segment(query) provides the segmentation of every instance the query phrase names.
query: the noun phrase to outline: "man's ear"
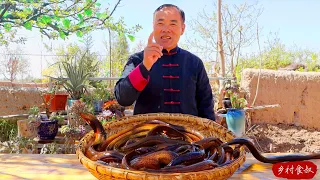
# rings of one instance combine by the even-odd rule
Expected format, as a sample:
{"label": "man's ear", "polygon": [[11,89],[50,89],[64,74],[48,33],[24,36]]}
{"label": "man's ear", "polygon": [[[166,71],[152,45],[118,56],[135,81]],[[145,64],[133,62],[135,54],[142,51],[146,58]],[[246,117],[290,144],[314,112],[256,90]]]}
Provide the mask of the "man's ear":
{"label": "man's ear", "polygon": [[183,35],[185,30],[185,23],[183,23],[182,28],[181,35]]}

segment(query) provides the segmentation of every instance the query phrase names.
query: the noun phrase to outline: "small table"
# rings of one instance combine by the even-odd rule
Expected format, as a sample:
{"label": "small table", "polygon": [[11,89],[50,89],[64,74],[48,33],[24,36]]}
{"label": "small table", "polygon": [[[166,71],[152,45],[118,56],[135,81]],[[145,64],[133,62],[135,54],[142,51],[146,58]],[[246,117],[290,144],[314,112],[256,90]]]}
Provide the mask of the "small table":
{"label": "small table", "polygon": [[[13,179],[65,179],[89,180],[97,179],[80,163],[75,154],[0,154],[0,179],[4,179],[8,180]],[[261,179],[278,179],[273,175],[272,170],[272,164],[265,164],[257,161],[250,153],[246,155],[247,158],[245,162],[233,175],[230,179],[235,180],[248,179],[252,180]],[[320,168],[320,160],[310,160],[318,166],[318,171],[314,179],[320,179],[319,166]],[[273,154],[265,154],[268,155],[275,155]],[[277,155],[282,155],[278,153]]]}

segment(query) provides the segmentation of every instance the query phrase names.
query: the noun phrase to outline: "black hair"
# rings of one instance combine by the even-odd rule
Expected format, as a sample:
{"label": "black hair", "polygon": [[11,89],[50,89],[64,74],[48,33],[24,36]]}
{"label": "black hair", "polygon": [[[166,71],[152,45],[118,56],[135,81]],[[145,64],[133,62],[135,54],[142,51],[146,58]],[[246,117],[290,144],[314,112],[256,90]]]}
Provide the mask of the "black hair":
{"label": "black hair", "polygon": [[177,9],[180,13],[183,23],[185,22],[185,15],[184,11],[177,6],[172,4],[164,4],[160,6],[154,11],[154,15],[157,11],[159,11],[164,8],[167,7],[173,7]]}

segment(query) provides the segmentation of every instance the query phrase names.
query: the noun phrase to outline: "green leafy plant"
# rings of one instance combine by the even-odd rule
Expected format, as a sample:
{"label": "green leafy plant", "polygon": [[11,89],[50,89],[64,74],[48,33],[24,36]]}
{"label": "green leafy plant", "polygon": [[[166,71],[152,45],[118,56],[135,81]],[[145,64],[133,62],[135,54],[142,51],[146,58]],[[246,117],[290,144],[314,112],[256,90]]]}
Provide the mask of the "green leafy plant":
{"label": "green leafy plant", "polygon": [[247,102],[245,98],[240,98],[238,93],[233,92],[229,90],[227,91],[230,97],[231,102],[232,106],[232,108],[238,109],[242,109],[246,107],[247,106]]}
{"label": "green leafy plant", "polygon": [[97,83],[95,88],[94,89],[91,94],[92,94],[93,101],[94,100],[100,100],[104,101],[109,100],[110,96],[110,94],[111,94],[109,89],[101,83]]}
{"label": "green leafy plant", "polygon": [[[66,91],[68,92],[72,99],[76,100],[80,99],[86,90],[88,83],[87,81],[89,76],[91,76],[92,72],[88,72],[84,66],[85,62],[85,54],[79,59],[70,59],[64,62],[61,62],[63,69],[66,73],[67,79],[63,78],[55,78],[53,79],[59,80]],[[96,64],[93,66],[97,66],[97,62]]]}
{"label": "green leafy plant", "polygon": [[79,134],[84,133],[83,128],[80,127],[82,126],[76,127],[72,127],[69,125],[63,125],[60,129],[59,131],[63,134],[71,134],[69,133],[74,134]]}
{"label": "green leafy plant", "polygon": [[86,108],[88,113],[94,114],[95,110],[94,111],[93,99],[92,94],[88,92],[87,92],[83,94],[80,100],[82,102],[86,104]]}
{"label": "green leafy plant", "polygon": [[40,112],[40,110],[38,106],[34,106],[30,108],[28,112],[29,116],[28,118],[34,118],[38,116]]}
{"label": "green leafy plant", "polygon": [[88,112],[93,113],[95,113],[95,109],[96,111],[94,104],[97,103],[103,103],[110,99],[111,95],[110,89],[107,88],[107,85],[101,82],[98,82],[92,81],[94,85],[94,88],[90,89],[90,91],[84,93],[81,98],[81,101],[85,103],[87,107]]}
{"label": "green leafy plant", "polygon": [[56,120],[59,122],[57,123],[62,123],[64,120],[65,119],[64,116],[61,115],[56,113],[57,112],[53,112],[50,117],[49,120],[52,121]]}
{"label": "green leafy plant", "polygon": [[306,61],[307,69],[310,73],[312,71],[315,72],[319,72],[320,70],[319,59],[317,54],[315,53],[310,53],[310,58],[307,58]]}
{"label": "green leafy plant", "polygon": [[34,106],[30,108],[28,114],[29,114],[28,118],[28,122],[27,126],[30,126],[27,128],[32,128],[34,132],[35,130],[36,132],[36,130],[39,126],[41,122],[40,108],[38,106]]}
{"label": "green leafy plant", "polygon": [[[69,125],[63,125],[59,130],[61,134],[65,134],[63,135],[68,139],[73,141],[74,140],[78,140],[80,139],[88,132],[85,127],[81,125],[79,126],[73,127],[68,124]],[[73,142],[72,144],[74,144]]]}
{"label": "green leafy plant", "polygon": [[17,136],[18,131],[18,127],[16,121],[14,121],[6,119],[0,119],[0,142],[8,141],[12,139]]}
{"label": "green leafy plant", "polygon": [[58,153],[62,150],[61,149],[56,142],[54,142],[52,143],[44,144],[40,151],[40,154],[60,154]]}

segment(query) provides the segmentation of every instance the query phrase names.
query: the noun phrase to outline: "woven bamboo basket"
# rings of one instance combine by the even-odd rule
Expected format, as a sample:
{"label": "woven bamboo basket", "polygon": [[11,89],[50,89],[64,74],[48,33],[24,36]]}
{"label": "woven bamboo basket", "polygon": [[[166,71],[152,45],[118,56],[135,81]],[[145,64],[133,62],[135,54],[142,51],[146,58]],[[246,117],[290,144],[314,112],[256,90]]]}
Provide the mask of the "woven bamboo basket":
{"label": "woven bamboo basket", "polygon": [[[103,165],[87,158],[84,154],[85,150],[90,144],[94,138],[93,130],[84,136],[80,141],[76,153],[80,163],[88,169],[97,179],[132,180],[209,180],[213,179],[217,180],[226,179],[232,176],[237,169],[245,162],[245,151],[243,147],[240,150],[240,156],[233,162],[225,166],[208,170],[186,173],[153,173],[141,171],[135,171]],[[152,113],[150,114],[136,115],[125,117],[121,119],[107,123],[104,126],[108,136],[117,133],[117,132],[127,128],[132,127],[148,120],[160,120],[169,123],[182,126],[186,128],[191,128],[200,132],[205,137],[211,136],[220,138],[223,142],[229,141],[235,137],[233,133],[222,126],[210,120],[189,115],[180,114],[160,113]]]}

